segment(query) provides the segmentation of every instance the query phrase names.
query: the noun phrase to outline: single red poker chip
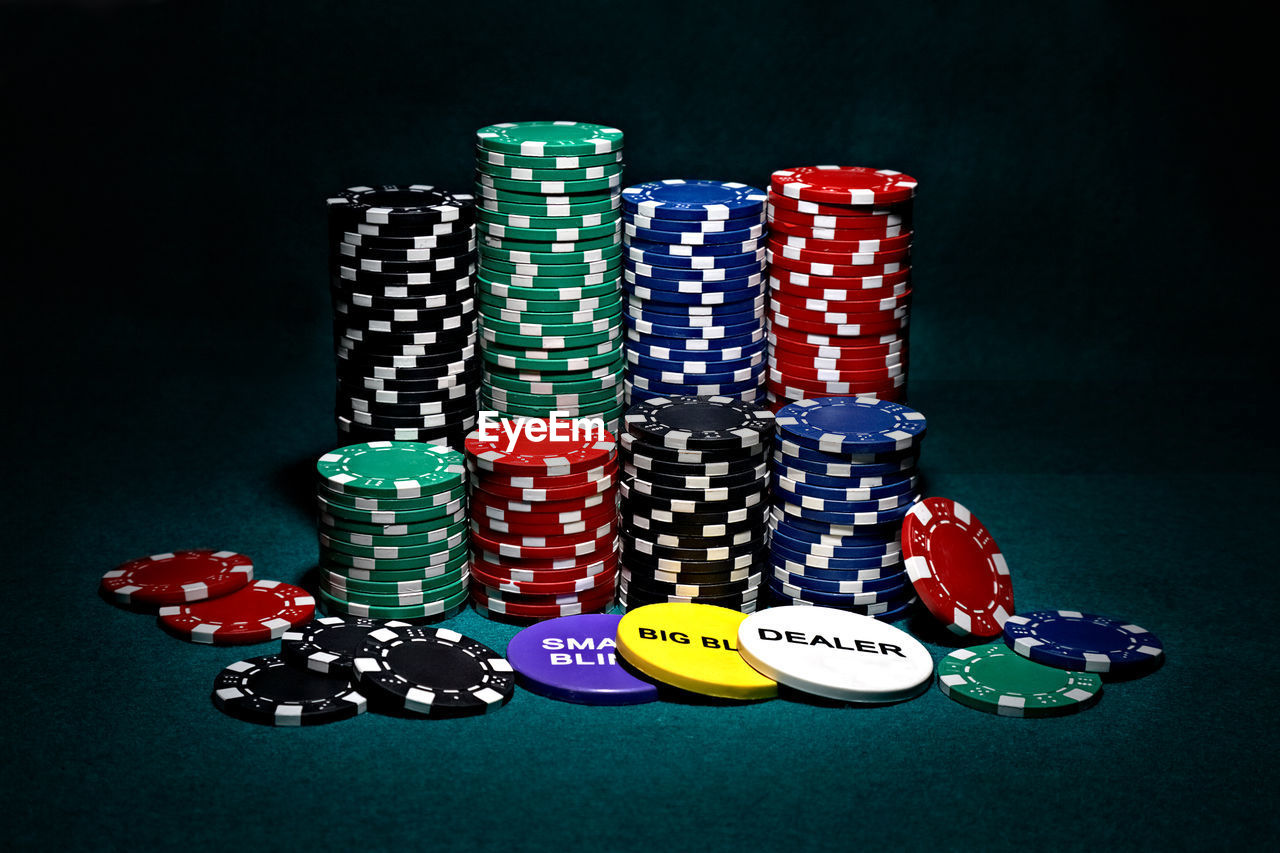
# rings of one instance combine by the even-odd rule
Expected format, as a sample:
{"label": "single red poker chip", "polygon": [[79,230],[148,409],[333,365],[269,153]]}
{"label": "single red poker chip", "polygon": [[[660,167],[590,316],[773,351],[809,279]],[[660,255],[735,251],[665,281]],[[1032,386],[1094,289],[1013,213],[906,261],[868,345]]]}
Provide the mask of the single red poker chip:
{"label": "single red poker chip", "polygon": [[898,263],[909,263],[910,251],[908,247],[888,251],[859,253],[846,251],[828,250],[818,245],[803,247],[788,245],[782,237],[772,237],[768,243],[769,254],[783,259],[813,263],[863,267],[868,266],[885,266]]}
{"label": "single red poker chip", "polygon": [[505,582],[534,582],[545,583],[578,580],[604,573],[617,571],[618,557],[616,553],[602,560],[594,560],[556,569],[531,568],[523,563],[513,565],[489,560],[473,559],[471,563],[471,572],[479,571],[492,578]]}
{"label": "single red poker chip", "polygon": [[1000,635],[1006,620],[1015,612],[1011,576],[1006,562],[988,529],[962,505],[947,498],[930,497],[914,505],[902,522],[902,548],[908,578],[928,610],[951,631],[962,636],[993,637]]}
{"label": "single red poker chip", "polygon": [[895,333],[871,337],[835,337],[815,335],[792,331],[782,327],[772,328],[768,340],[775,349],[788,350],[819,357],[852,358],[864,358],[904,351],[907,347],[906,335]]}
{"label": "single red poker chip", "polygon": [[770,294],[785,294],[796,299],[814,299],[826,301],[862,301],[884,299],[903,295],[912,289],[909,280],[890,286],[872,288],[844,289],[822,286],[821,279],[810,278],[815,284],[800,285],[777,279],[770,279]]}
{"label": "single red poker chip", "polygon": [[210,549],[196,549],[152,555],[127,562],[102,576],[100,588],[114,603],[129,606],[157,606],[199,601],[223,596],[243,587],[253,579],[254,566],[249,558],[231,551],[214,551]]}
{"label": "single red poker chip", "polygon": [[864,277],[879,276],[901,272],[910,268],[909,252],[904,254],[903,260],[884,264],[866,264],[852,265],[798,260],[787,257],[768,249],[766,256],[770,264],[776,268],[818,276],[847,277]]}
{"label": "single red poker chip", "polygon": [[836,368],[828,368],[787,359],[770,359],[769,369],[789,378],[787,382],[792,382],[792,378],[814,382],[843,382],[854,383],[863,382],[883,384],[889,380],[906,373],[905,365],[881,366],[863,370],[843,370]]}
{"label": "single red poker chip", "polygon": [[772,218],[769,223],[771,234],[802,239],[815,239],[839,241],[885,240],[895,238],[905,238],[910,242],[914,232],[909,226],[873,226],[865,228],[825,228],[792,222],[784,219]]}
{"label": "single red poker chip", "polygon": [[565,521],[539,514],[510,514],[511,520],[493,518],[486,514],[473,513],[472,518],[473,525],[477,526],[491,538],[500,539],[506,536],[516,536],[520,537],[554,535],[569,535],[602,525],[616,517],[616,508],[611,504],[605,504],[595,508],[594,512],[582,513],[580,519]]}
{"label": "single red poker chip", "polygon": [[504,592],[541,595],[557,595],[574,594],[607,587],[615,582],[617,575],[617,568],[592,575],[561,580],[513,580],[507,577],[487,573],[473,567],[472,576],[476,581],[486,586],[498,589]]}
{"label": "single red poker chip", "polygon": [[869,357],[859,357],[856,350],[851,350],[851,356],[816,356],[811,353],[801,353],[775,346],[771,360],[815,368],[852,371],[865,371],[883,367],[894,367],[907,365],[908,354],[901,350],[885,354],[876,354]]}
{"label": "single red poker chip", "polygon": [[[500,429],[492,430],[496,435],[489,440],[481,440],[479,431],[472,432],[465,441],[467,454],[477,468],[518,475],[549,475],[570,474],[597,468],[616,455],[616,440],[608,432],[602,437],[588,430],[580,430],[577,438],[570,437],[538,440],[530,438],[527,431],[530,424],[548,424],[547,419],[521,419],[526,427],[513,439]],[[562,421],[561,432],[570,433],[569,427]]]}
{"label": "single red poker chip", "polygon": [[771,188],[768,192],[768,215],[776,216],[784,212],[788,214],[801,214],[813,216],[835,216],[843,218],[872,220],[885,218],[889,224],[899,224],[909,221],[913,205],[911,201],[880,205],[861,205],[831,204],[801,200],[782,195]]}
{"label": "single red poker chip", "polygon": [[917,183],[912,177],[893,170],[877,170],[870,167],[848,166],[806,166],[776,171],[771,176],[771,189],[784,197],[829,204],[848,205],[880,205],[908,201],[914,197]]}
{"label": "single red poker chip", "polygon": [[520,546],[489,538],[473,531],[471,538],[472,546],[485,552],[512,559],[529,560],[543,560],[574,559],[597,555],[601,558],[605,555],[612,552],[616,545],[616,525],[611,524],[604,535],[569,543],[546,546]]}
{"label": "single red poker chip", "polygon": [[483,476],[486,482],[497,483],[507,487],[534,489],[543,488],[556,489],[596,482],[611,476],[617,471],[616,456],[606,464],[574,473],[554,475],[517,475],[480,469],[479,476]]}
{"label": "single red poker chip", "polygon": [[781,306],[823,313],[876,314],[895,311],[910,304],[911,300],[910,289],[898,295],[882,298],[861,298],[837,300],[833,299],[801,298],[787,291],[772,291],[771,300]]}
{"label": "single red poker chip", "polygon": [[473,475],[470,480],[473,486],[493,496],[526,502],[561,501],[587,497],[608,492],[616,486],[617,463],[611,467],[610,476],[605,479],[559,488],[522,488],[510,486],[479,475]]}
{"label": "single red poker chip", "polygon": [[508,514],[515,513],[565,517],[576,512],[583,512],[606,504],[613,505],[614,495],[606,493],[565,500],[530,502],[494,495],[478,490],[472,496],[473,513],[481,507],[488,516],[491,510],[498,510]]}
{"label": "single red poker chip", "polygon": [[770,239],[773,244],[784,249],[811,250],[826,253],[845,253],[870,254],[902,251],[910,247],[913,235],[909,232],[907,234],[893,237],[840,239],[776,234]]}
{"label": "single red poker chip", "polygon": [[838,276],[830,275],[815,275],[806,272],[779,268],[770,270],[770,283],[777,281],[801,286],[831,288],[847,290],[872,290],[893,286],[910,281],[910,267],[906,269],[887,274]]}
{"label": "single red poker chip", "polygon": [[858,323],[834,324],[802,317],[794,317],[771,309],[768,316],[771,324],[806,333],[811,336],[828,337],[855,337],[876,336],[892,333],[907,328],[909,319],[904,315],[899,319],[885,321]]}
{"label": "single red poker chip", "polygon": [[258,580],[228,595],[195,603],[160,608],[158,619],[161,626],[171,633],[195,643],[225,645],[236,645],[263,642],[278,638],[288,629],[312,620],[315,610],[315,600],[306,590],[275,580]]}
{"label": "single red poker chip", "polygon": [[607,518],[598,524],[586,525],[579,531],[565,531],[561,528],[552,528],[546,531],[530,534],[514,534],[492,531],[473,519],[471,526],[472,532],[485,540],[492,542],[501,542],[508,546],[516,546],[524,548],[539,547],[554,547],[575,545],[585,542],[594,541],[607,535],[616,528],[616,518]]}

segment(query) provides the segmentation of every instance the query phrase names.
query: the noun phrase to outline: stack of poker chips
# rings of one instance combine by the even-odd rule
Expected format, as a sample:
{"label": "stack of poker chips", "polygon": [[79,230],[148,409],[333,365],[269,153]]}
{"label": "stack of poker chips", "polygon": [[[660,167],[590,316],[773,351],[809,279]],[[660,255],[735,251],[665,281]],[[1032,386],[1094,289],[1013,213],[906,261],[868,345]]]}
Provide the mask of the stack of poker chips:
{"label": "stack of poker chips", "polygon": [[614,430],[622,408],[622,330],[620,282],[621,231],[618,189],[621,185],[623,132],[613,128],[577,122],[521,122],[488,126],[476,132],[476,157],[480,255],[479,292],[481,346],[485,367],[481,405],[507,416],[544,417],[556,411],[575,417],[599,417]]}
{"label": "stack of poker chips", "polygon": [[628,402],[649,396],[682,395],[733,397],[753,404],[763,398],[766,368],[764,330],[765,192],[743,184],[701,180],[666,180],[629,187],[623,191],[626,257],[624,276],[629,297],[626,309]]}
{"label": "stack of poker chips", "polygon": [[757,607],[762,579],[769,562],[766,519],[769,508],[768,459],[774,432],[773,413],[735,398],[680,396],[641,399],[627,411],[623,448],[621,601],[629,608],[658,603],[685,602],[712,604],[748,612]]}
{"label": "stack of poker chips", "polygon": [[775,410],[791,401],[829,396],[860,395],[901,402],[906,397],[908,324],[911,295],[910,252],[915,179],[897,172],[859,167],[816,166],[775,171],[769,192],[770,328],[769,399]]}
{"label": "stack of poker chips", "polygon": [[[497,423],[491,434],[486,434],[487,417],[466,442],[472,497],[471,538],[472,551],[472,601],[481,613],[517,619],[541,619],[606,610],[614,601],[617,566],[617,446],[613,434],[587,427],[585,421],[555,420],[527,419]],[[521,426],[514,437],[503,426]]]}
{"label": "stack of poker chips", "polygon": [[474,423],[480,370],[476,349],[476,316],[473,280],[475,257],[474,208],[469,195],[455,195],[424,185],[349,188],[328,200],[332,254],[332,287],[337,365],[336,415],[340,441],[344,443],[393,439],[443,444],[457,448]]}
{"label": "stack of poker chips", "polygon": [[469,578],[467,518],[464,457],[458,452],[433,444],[393,441],[380,441],[347,446],[326,454],[317,461],[317,496],[320,552],[319,571],[320,599],[328,613],[401,620],[427,619],[449,615],[465,606]]}
{"label": "stack of poker chips", "polygon": [[927,422],[921,414],[905,406],[869,397],[829,397],[791,403],[778,410],[773,473],[771,592],[776,603],[825,606],[889,620],[903,616],[917,598],[903,560],[901,533],[903,520],[920,497],[916,471]]}

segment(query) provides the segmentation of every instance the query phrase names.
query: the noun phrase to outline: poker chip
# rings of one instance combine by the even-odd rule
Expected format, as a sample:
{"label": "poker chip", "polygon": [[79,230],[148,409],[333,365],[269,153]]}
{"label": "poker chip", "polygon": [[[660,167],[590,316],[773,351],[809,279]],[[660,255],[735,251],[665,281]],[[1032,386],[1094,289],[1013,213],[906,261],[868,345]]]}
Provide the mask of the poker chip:
{"label": "poker chip", "polygon": [[931,654],[919,641],[900,629],[866,616],[824,607],[814,607],[799,611],[793,608],[773,608],[750,615],[738,625],[737,646],[742,658],[761,674],[791,688],[830,699],[856,703],[888,703],[911,699],[929,688],[934,670]]}
{"label": "poker chip", "polygon": [[115,603],[127,606],[156,606],[198,601],[220,597],[243,587],[253,579],[254,567],[248,558],[231,551],[189,550],[152,555],[130,561],[102,575],[100,591]]}
{"label": "poker chip", "polygon": [[215,680],[212,698],[215,705],[230,716],[241,720],[273,726],[298,726],[323,724],[352,718],[367,711],[367,700],[351,684],[346,674],[324,672],[293,666],[281,655],[267,655],[239,661],[224,668]]}
{"label": "poker chip", "polygon": [[616,496],[619,471],[616,440],[610,432],[577,428],[557,420],[530,418],[520,421],[499,421],[482,435],[478,430],[465,440],[475,499],[470,537],[475,582],[470,599],[482,614],[540,619],[605,609],[612,604],[616,574],[617,530]]}
{"label": "poker chip", "polygon": [[[340,438],[347,443],[395,439],[459,447],[461,436],[456,425],[475,418],[479,373],[449,367],[436,371],[431,367],[466,361],[474,355],[477,332],[473,277],[476,266],[475,209],[470,195],[453,194],[425,185],[353,187],[328,199],[333,265],[332,283],[338,392],[334,415]],[[451,377],[451,381],[437,383],[432,390],[451,389],[434,396],[420,383],[431,377]],[[379,395],[351,394],[352,388],[377,388]]]}
{"label": "poker chip", "polygon": [[690,361],[715,362],[733,360],[738,338],[764,334],[763,291],[766,257],[757,243],[765,238],[764,192],[742,184],[708,181],[667,180],[629,187],[623,191],[625,263],[624,282],[630,297],[623,313],[637,359],[627,362],[628,404],[638,398],[633,388],[652,394],[686,396],[740,395],[747,403],[762,401],[766,366],[758,361],[713,378],[681,369],[686,360],[679,357],[666,369],[645,359],[655,357],[642,351],[645,345],[669,338],[705,340],[701,356]]}
{"label": "poker chip", "polygon": [[186,604],[161,607],[158,613],[158,623],[168,632],[183,639],[200,644],[233,645],[256,643],[278,638],[289,628],[310,621],[315,611],[315,599],[303,589],[274,580],[259,580],[221,597]]}
{"label": "poker chip", "polygon": [[1064,670],[1039,664],[1021,656],[1002,642],[955,650],[938,663],[938,686],[945,695],[965,706],[1001,716],[1022,717],[1051,717],[1077,713],[1093,705],[1101,697],[1103,682],[1097,674]]}
{"label": "poker chip", "polygon": [[693,693],[734,700],[755,700],[773,698],[777,692],[777,682],[761,674],[746,663],[737,650],[738,627],[748,616],[722,607],[692,603],[657,603],[629,610],[617,625],[618,654],[633,668],[647,678]]}
{"label": "poker chip", "polygon": [[368,634],[355,654],[352,665],[355,685],[368,697],[371,705],[413,715],[432,717],[462,716],[489,712],[503,706],[513,696],[515,681],[510,664],[489,647],[449,629],[415,626],[396,626],[384,625]]}
{"label": "poker chip", "polygon": [[651,444],[670,449],[699,451],[712,450],[738,450],[766,444],[773,434],[774,419],[772,414],[737,400],[713,397],[706,399],[676,396],[667,398],[650,398],[637,403],[628,410],[625,419],[628,432]]}
{"label": "poker chip", "polygon": [[773,230],[766,250],[771,267],[770,290],[771,369],[767,386],[775,410],[795,401],[834,396],[871,397],[898,402],[905,397],[908,373],[904,361],[890,371],[865,363],[884,336],[902,337],[910,322],[910,284],[911,209],[916,180],[896,172],[859,167],[820,166],[781,170],[772,174],[767,213]]}
{"label": "poker chip", "polygon": [[1146,672],[1161,664],[1164,655],[1163,644],[1153,633],[1135,624],[1098,615],[1076,611],[1055,610],[1034,612],[1009,616],[1003,626],[1003,641],[1019,655],[1035,662],[1060,669],[1103,674],[1120,677]]}
{"label": "poker chip", "polygon": [[617,628],[622,617],[610,614],[582,614],[551,619],[526,627],[514,636],[508,645],[506,655],[516,673],[517,683],[530,691],[546,697],[576,704],[616,706],[647,703],[658,700],[658,693],[654,685],[635,677],[617,663]]}
{"label": "poker chip", "polygon": [[352,445],[326,454],[317,461],[317,471],[325,487],[335,492],[378,498],[415,498],[454,487],[459,483],[463,469],[461,454],[438,446],[411,442],[378,441]]}
{"label": "poker chip", "polygon": [[906,568],[914,588],[932,615],[952,632],[963,636],[992,637],[1000,635],[1006,621],[1014,612],[1012,583],[1008,565],[987,528],[962,505],[947,498],[930,497],[912,506],[902,523],[902,544]]}

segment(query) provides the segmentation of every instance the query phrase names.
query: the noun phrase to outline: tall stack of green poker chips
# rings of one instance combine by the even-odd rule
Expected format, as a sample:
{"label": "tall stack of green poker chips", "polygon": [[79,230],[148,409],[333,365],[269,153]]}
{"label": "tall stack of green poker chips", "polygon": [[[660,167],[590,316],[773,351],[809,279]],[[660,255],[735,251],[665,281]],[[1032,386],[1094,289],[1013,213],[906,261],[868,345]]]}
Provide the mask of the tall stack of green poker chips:
{"label": "tall stack of green poker chips", "polygon": [[555,410],[572,417],[603,418],[608,429],[615,432],[623,411],[623,338],[621,274],[621,187],[623,132],[613,128],[584,123],[535,121],[494,125],[477,130],[477,221],[480,237],[477,288],[483,368],[480,407],[508,417],[545,417]]}
{"label": "tall stack of green poker chips", "polygon": [[327,612],[399,620],[433,619],[451,615],[466,605],[470,577],[468,558],[469,541],[464,458],[460,453],[429,443],[377,441],[340,448],[322,456],[317,462],[320,558],[319,565],[320,600]]}

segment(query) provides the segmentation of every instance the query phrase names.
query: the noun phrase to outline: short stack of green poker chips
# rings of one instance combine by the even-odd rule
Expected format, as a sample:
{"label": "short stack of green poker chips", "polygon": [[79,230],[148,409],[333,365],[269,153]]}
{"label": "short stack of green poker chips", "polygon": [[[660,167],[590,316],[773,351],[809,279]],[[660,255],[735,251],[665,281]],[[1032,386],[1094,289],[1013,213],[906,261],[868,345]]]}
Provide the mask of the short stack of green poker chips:
{"label": "short stack of green poker chips", "polygon": [[1002,641],[991,644],[955,650],[938,663],[938,685],[943,693],[959,703],[975,709],[1003,716],[1026,717],[1045,717],[1072,714],[1088,708],[1100,698],[1103,686],[1098,674],[1063,670],[1037,663],[1017,654]]}
{"label": "short stack of green poker chips", "polygon": [[595,414],[615,410],[624,341],[621,242],[622,131],[604,126],[573,122],[520,122],[495,125],[477,130],[476,198],[480,247],[477,280],[481,355],[485,370],[481,399],[486,408],[502,413],[544,417],[554,411]]}
{"label": "short stack of green poker chips", "polygon": [[374,610],[396,611],[396,618],[428,619],[445,615],[467,599],[469,532],[464,456],[443,447],[421,443],[382,441],[344,447],[324,455],[317,461],[321,599],[328,612],[356,615],[375,615]]}

